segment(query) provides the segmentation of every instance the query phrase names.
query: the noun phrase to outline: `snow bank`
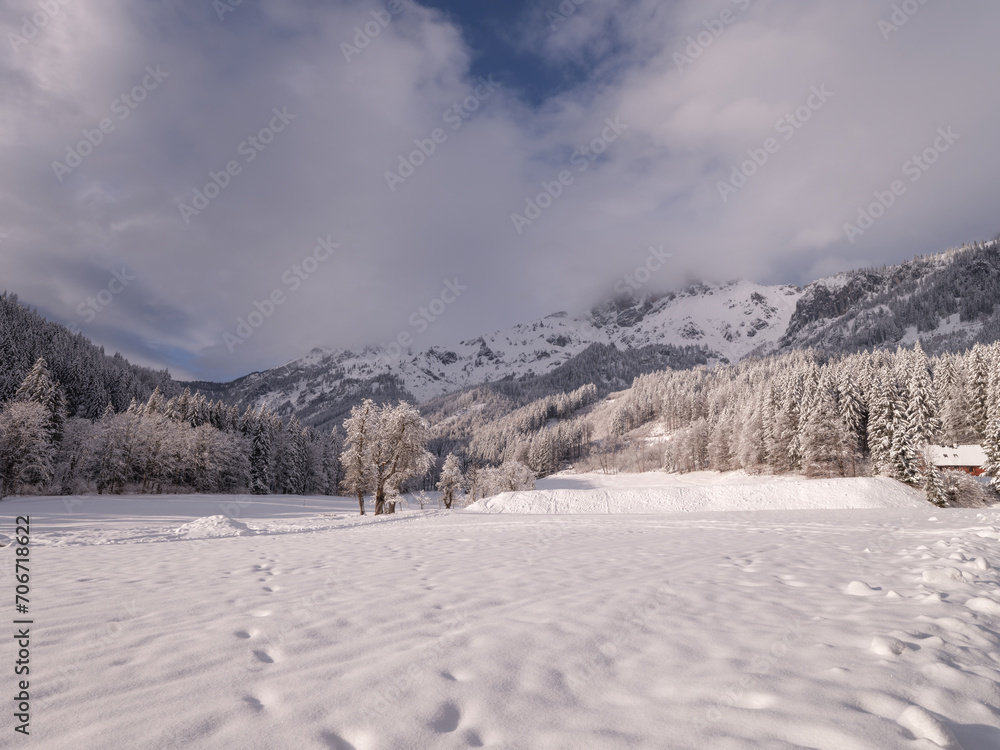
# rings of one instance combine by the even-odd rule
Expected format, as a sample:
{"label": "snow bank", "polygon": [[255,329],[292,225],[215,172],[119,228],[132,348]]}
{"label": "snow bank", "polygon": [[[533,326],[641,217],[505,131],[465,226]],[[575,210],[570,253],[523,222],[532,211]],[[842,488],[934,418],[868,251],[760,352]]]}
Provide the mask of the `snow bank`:
{"label": "snow bank", "polygon": [[176,529],[176,534],[190,538],[214,538],[246,535],[252,533],[248,526],[241,522],[223,515],[215,515],[197,519],[182,525]]}
{"label": "snow bank", "polygon": [[672,486],[653,488],[560,489],[508,492],[475,503],[466,509],[471,512],[488,513],[549,514],[637,514],[685,512],[828,509],[928,508],[921,493],[888,478],[843,478],[823,480],[790,480],[728,485]]}

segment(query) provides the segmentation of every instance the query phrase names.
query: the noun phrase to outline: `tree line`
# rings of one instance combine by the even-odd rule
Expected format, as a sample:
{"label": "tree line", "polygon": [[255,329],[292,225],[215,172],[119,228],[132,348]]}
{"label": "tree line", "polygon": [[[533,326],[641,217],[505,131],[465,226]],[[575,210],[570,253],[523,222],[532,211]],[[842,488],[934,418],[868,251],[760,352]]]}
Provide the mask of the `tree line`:
{"label": "tree line", "polygon": [[[303,426],[296,417],[285,420],[265,407],[244,410],[185,391],[168,399],[156,388],[145,402],[133,401],[119,413],[110,402],[97,420],[67,416],[65,393],[42,357],[38,359],[0,412],[0,495],[31,493],[74,494],[106,494],[174,492],[337,495],[341,490],[358,497],[360,514],[365,514],[365,495],[372,496],[376,514],[394,513],[406,483],[426,476],[436,461],[427,447],[430,426],[413,405],[405,402],[377,405],[369,398],[353,409],[341,430],[319,431]],[[438,486],[449,509],[462,496],[477,497],[534,486],[534,475],[525,465],[512,461],[496,467],[461,466],[458,456],[451,454],[445,459]],[[556,398],[560,407],[569,402]]]}
{"label": "tree line", "polygon": [[63,388],[52,374],[44,357],[38,359],[0,412],[0,495],[24,493],[82,494],[93,492],[101,494],[181,492],[228,493],[237,492],[303,494],[335,494],[340,481],[341,438],[336,429],[326,434],[304,427],[295,417],[285,421],[266,408],[247,408],[242,414],[233,406],[185,391],[167,399],[157,387],[143,403],[133,399],[122,412],[109,401],[97,419],[69,415]]}
{"label": "tree line", "polygon": [[612,417],[611,433],[621,435],[654,421],[668,437],[663,458],[666,469],[681,472],[704,470],[780,473],[796,472],[815,477],[882,475],[925,489],[932,503],[945,504],[963,479],[944,475],[926,460],[928,444],[981,444],[988,458],[986,473],[1000,489],[1000,344],[976,345],[963,354],[948,353],[930,359],[918,342],[913,349],[835,355],[809,350],[750,360],[731,366],[641,375],[619,401]]}

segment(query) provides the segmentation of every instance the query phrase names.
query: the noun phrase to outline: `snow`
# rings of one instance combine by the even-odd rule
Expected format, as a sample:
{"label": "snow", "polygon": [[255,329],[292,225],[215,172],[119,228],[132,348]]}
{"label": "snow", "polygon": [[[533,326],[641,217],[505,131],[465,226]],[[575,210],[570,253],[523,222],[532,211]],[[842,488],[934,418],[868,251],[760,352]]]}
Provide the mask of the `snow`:
{"label": "snow", "polygon": [[[760,477],[750,483],[746,477],[725,479],[722,475],[713,484],[696,484],[698,477],[672,481],[672,475],[652,472],[625,479],[626,484],[637,484],[627,488],[610,476],[609,486],[599,489],[585,486],[600,481],[600,475],[585,475],[575,488],[558,487],[574,482],[571,474],[549,481],[559,488],[505,493],[479,501],[468,508],[471,512],[492,513],[547,514],[598,513],[625,514],[800,509],[926,508],[928,504],[921,493],[888,478],[845,478],[822,480],[798,480],[786,478]],[[644,487],[639,483],[644,480],[650,483]]]}
{"label": "snow", "polygon": [[987,461],[987,457],[981,445],[938,446],[932,445],[927,448],[930,458],[934,465],[942,468],[953,467],[983,467]]}
{"label": "snow", "polygon": [[[1000,743],[1000,576],[997,571],[1000,511],[941,509],[903,502],[880,484],[857,484],[851,492],[893,508],[551,516],[408,510],[393,517],[358,517],[352,498],[169,496],[152,497],[7,498],[2,504],[11,531],[15,515],[31,514],[31,728],[33,744],[50,750],[103,747],[212,750],[496,748],[599,748],[887,750],[996,750]],[[803,481],[708,475],[679,489],[705,488],[732,498],[737,489],[801,497]],[[651,491],[656,476],[617,478],[621,492]],[[12,595],[12,549],[0,549],[0,568]]]}

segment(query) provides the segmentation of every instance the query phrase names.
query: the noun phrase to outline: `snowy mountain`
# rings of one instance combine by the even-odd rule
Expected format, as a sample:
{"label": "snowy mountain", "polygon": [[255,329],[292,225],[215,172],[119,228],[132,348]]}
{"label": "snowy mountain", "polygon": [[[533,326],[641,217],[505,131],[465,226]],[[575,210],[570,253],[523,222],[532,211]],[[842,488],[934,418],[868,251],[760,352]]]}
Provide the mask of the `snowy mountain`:
{"label": "snowy mountain", "polygon": [[526,383],[547,381],[546,389],[533,391],[536,397],[594,382],[605,392],[627,387],[635,375],[659,369],[728,362],[791,348],[816,348],[834,352],[913,345],[919,338],[928,352],[961,350],[978,341],[991,342],[1000,338],[1000,264],[1000,249],[996,240],[935,255],[921,256],[897,265],[843,272],[802,287],[787,285],[768,286],[742,280],[720,285],[701,283],[667,294],[622,297],[608,301],[579,316],[563,312],[451,345],[393,352],[379,346],[357,351],[319,348],[281,368],[252,374],[227,384],[191,383],[192,387],[241,404],[265,405],[283,414],[296,414],[309,424],[322,425],[338,420],[364,396],[388,402],[403,397],[423,403],[470,387],[507,382]]}
{"label": "snowy mountain", "polygon": [[646,354],[644,363],[633,371],[625,367],[624,380],[611,382],[616,387],[626,387],[639,372],[705,362],[736,361],[750,354],[772,351],[787,328],[803,290],[792,285],[768,286],[737,280],[723,285],[701,284],[664,295],[619,298],[607,302],[580,316],[561,312],[451,345],[395,353],[379,346],[358,351],[318,348],[282,368],[254,374],[225,385],[201,383],[190,384],[203,391],[221,393],[228,399],[268,406],[282,413],[297,413],[315,424],[342,414],[346,405],[365,395],[377,395],[380,399],[412,398],[420,402],[484,383],[535,378],[572,366],[595,347]]}
{"label": "snowy mountain", "polygon": [[784,347],[798,348],[813,347],[829,351],[854,351],[873,347],[892,348],[898,345],[911,346],[919,339],[927,351],[959,351],[979,341],[987,343],[1000,339],[1000,319],[994,312],[1000,299],[1000,245],[995,241],[928,256],[921,256],[897,265],[837,274],[807,286],[780,344]]}

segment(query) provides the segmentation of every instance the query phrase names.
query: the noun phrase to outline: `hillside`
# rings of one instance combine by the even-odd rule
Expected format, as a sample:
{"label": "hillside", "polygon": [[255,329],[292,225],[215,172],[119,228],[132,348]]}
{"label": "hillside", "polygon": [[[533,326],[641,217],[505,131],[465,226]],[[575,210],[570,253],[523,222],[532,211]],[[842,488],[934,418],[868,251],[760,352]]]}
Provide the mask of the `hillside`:
{"label": "hillside", "polygon": [[110,402],[117,411],[125,410],[132,400],[145,401],[157,386],[167,397],[178,394],[181,389],[166,370],[156,371],[131,364],[119,354],[108,355],[81,334],[74,334],[64,326],[46,320],[36,312],[19,301],[16,295],[0,294],[0,404],[12,398],[18,386],[39,357],[45,358],[53,375],[62,386],[70,416],[97,418]]}
{"label": "hillside", "polygon": [[842,273],[807,285],[779,345],[785,348],[816,348],[828,351],[849,352],[873,347],[892,348],[899,344],[911,346],[919,339],[928,352],[960,351],[976,343],[992,343],[1000,338],[1000,316],[993,314],[1000,299],[1000,249],[995,241],[931,256],[921,256],[897,265]]}

